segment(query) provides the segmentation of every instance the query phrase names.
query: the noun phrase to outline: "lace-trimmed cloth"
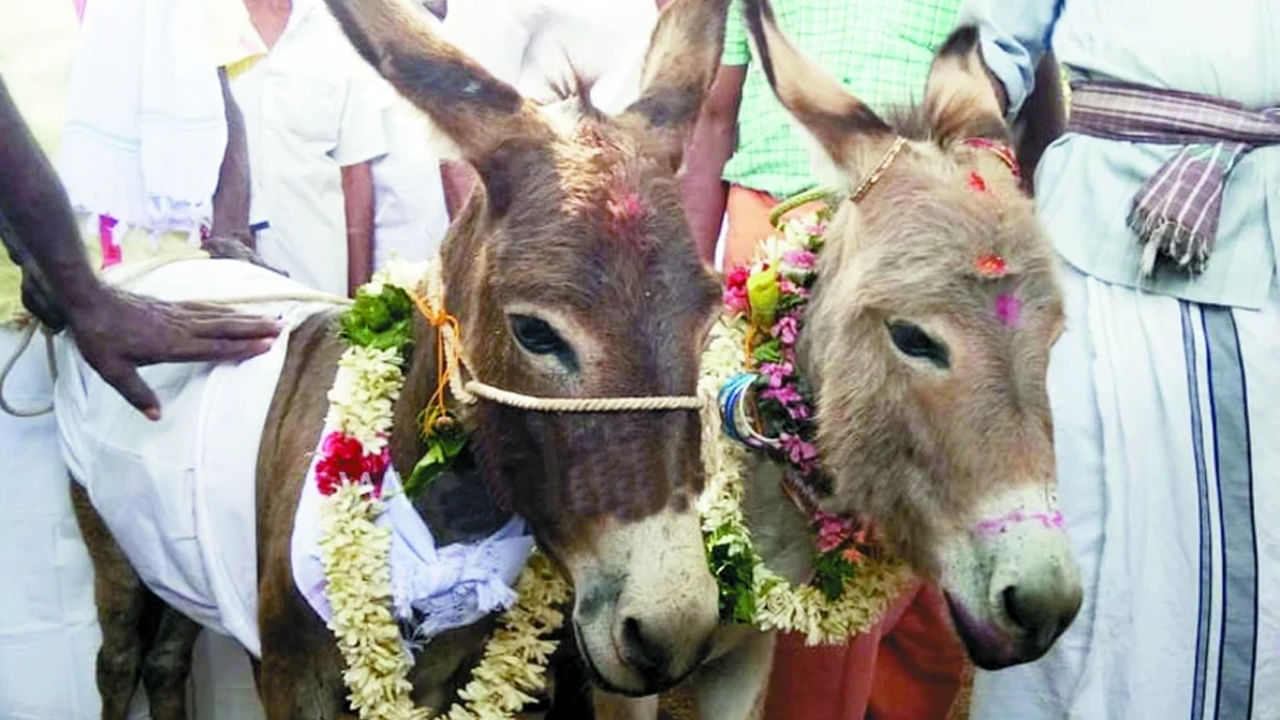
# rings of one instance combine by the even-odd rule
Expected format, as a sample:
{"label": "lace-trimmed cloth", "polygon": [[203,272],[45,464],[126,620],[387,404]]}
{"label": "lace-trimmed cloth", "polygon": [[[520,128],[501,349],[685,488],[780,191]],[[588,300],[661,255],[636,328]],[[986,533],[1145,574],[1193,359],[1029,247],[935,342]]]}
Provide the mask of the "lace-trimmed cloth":
{"label": "lace-trimmed cloth", "polygon": [[[514,516],[504,527],[480,541],[438,547],[431,532],[406,497],[395,469],[389,467],[382,481],[382,497],[386,508],[376,523],[391,530],[391,577],[394,615],[403,627],[406,644],[418,648],[443,631],[472,624],[493,612],[507,609],[518,598],[513,587],[535,544],[522,519]],[[291,547],[293,575],[296,587],[319,617],[328,622],[333,616],[325,594],[326,582],[318,544],[321,537],[319,509],[321,495],[315,481],[314,463],[309,470],[295,518]]]}

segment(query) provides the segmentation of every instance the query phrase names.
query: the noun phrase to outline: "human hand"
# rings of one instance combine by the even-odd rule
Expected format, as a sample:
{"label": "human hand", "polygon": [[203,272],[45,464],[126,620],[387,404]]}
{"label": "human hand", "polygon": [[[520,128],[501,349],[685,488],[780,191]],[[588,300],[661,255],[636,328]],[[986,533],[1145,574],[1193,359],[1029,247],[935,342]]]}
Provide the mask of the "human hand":
{"label": "human hand", "polygon": [[216,235],[202,240],[202,249],[209,253],[212,258],[219,259],[232,259],[247,262],[286,277],[290,277],[286,271],[268,264],[257,251],[253,244],[251,235],[240,237],[228,235]]}
{"label": "human hand", "polygon": [[174,303],[156,300],[105,287],[96,301],[77,306],[67,315],[71,333],[83,357],[97,372],[131,404],[153,420],[160,419],[159,401],[138,373],[139,367],[157,363],[200,361],[239,361],[262,353],[270,348],[281,327],[275,319],[240,313],[228,308],[200,303]]}

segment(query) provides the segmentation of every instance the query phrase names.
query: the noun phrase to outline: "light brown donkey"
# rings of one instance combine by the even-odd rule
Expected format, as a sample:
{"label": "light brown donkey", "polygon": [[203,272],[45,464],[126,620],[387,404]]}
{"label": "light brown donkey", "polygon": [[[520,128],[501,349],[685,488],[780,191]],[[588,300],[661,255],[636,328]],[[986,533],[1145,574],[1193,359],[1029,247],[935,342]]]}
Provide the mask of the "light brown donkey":
{"label": "light brown donkey", "polygon": [[[697,259],[679,206],[674,179],[684,138],[719,61],[726,0],[675,0],[661,15],[646,62],[642,97],[618,117],[604,117],[582,99],[545,108],[535,106],[430,33],[409,7],[390,0],[330,0],[330,7],[362,56],[438,125],[478,170],[484,184],[450,231],[442,252],[446,307],[459,319],[472,371],[486,383],[528,395],[570,397],[693,395],[699,350],[719,293],[713,278]],[[574,583],[572,635],[595,680],[616,692],[648,695],[679,681],[704,658],[716,620],[716,597],[692,504],[702,484],[696,411],[565,414],[524,411],[482,400],[469,417],[476,477],[437,480],[419,507],[441,544],[485,535],[514,511],[528,520],[540,544]],[[327,392],[342,348],[334,312],[320,312],[295,327],[264,426],[257,467],[258,612],[261,653],[256,679],[270,719],[325,720],[349,714],[335,640],[295,587],[290,564],[290,539],[301,487],[324,420]],[[86,494],[73,482],[76,508],[94,557],[104,642],[97,664],[105,718],[121,718],[141,673],[157,720],[183,717],[182,691],[196,625],[168,609],[155,642],[143,637],[152,597]],[[490,629],[483,623],[437,636],[420,654],[412,676],[417,700],[440,708],[463,682]],[[396,467],[411,468],[424,450],[416,431],[416,417],[436,388],[434,331],[419,317],[405,390],[397,402],[390,444]]]}
{"label": "light brown donkey", "polygon": [[[816,267],[817,277],[798,340],[797,366],[815,392],[818,454],[829,488],[820,488],[822,510],[870,519],[888,545],[922,577],[938,583],[947,598],[957,630],[975,663],[990,670],[1040,657],[1075,617],[1082,593],[1055,499],[1055,466],[1045,381],[1049,352],[1061,329],[1063,317],[1052,252],[1009,160],[994,143],[1009,144],[1009,134],[982,66],[974,28],[958,29],[942,46],[932,66],[922,105],[889,122],[879,117],[799,52],[777,28],[767,2],[745,2],[755,55],[782,104],[816,141],[834,187],[846,198],[835,208]],[[703,719],[728,720],[753,717],[761,713],[772,653],[772,637],[740,626],[718,632],[713,658],[691,678]],[[780,492],[777,468],[763,459],[747,481],[746,514],[758,545],[771,567],[798,582],[810,576],[813,551],[808,522]],[[651,716],[654,701],[604,701],[614,715]]]}

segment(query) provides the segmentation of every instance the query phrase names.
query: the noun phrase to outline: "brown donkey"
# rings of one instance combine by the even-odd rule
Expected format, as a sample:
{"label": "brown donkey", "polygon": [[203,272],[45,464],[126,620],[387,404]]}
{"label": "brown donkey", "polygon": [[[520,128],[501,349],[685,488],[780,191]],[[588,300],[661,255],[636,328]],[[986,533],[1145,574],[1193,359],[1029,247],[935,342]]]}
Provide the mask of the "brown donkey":
{"label": "brown donkey", "polygon": [[[604,117],[582,99],[540,109],[431,34],[408,7],[391,0],[329,0],[330,7],[362,56],[441,128],[484,181],[451,230],[442,252],[446,306],[459,319],[472,371],[489,384],[529,395],[569,397],[693,395],[700,347],[719,295],[713,277],[697,260],[678,202],[674,178],[685,136],[718,63],[727,0],[677,0],[664,10],[653,36],[640,99],[616,118]],[[437,480],[418,507],[441,544],[486,535],[513,511],[527,519],[541,546],[571,579],[575,592],[571,633],[594,679],[614,692],[652,694],[680,680],[704,658],[716,620],[716,587],[708,570],[693,501],[702,486],[696,411],[572,414],[531,412],[481,400],[469,417],[478,478]],[[294,586],[289,541],[300,491],[326,413],[328,391],[342,347],[333,311],[313,313],[293,330],[265,421],[257,464],[258,686],[270,719],[325,720],[347,715],[341,662],[334,638]],[[105,718],[121,718],[141,674],[157,720],[184,717],[182,695],[196,624],[168,608],[155,634],[142,632],[156,600],[145,587],[84,490],[72,483],[76,509],[95,561],[99,615],[105,637],[97,666]],[[491,625],[484,623],[439,635],[419,654],[412,678],[416,700],[438,707],[451,700],[481,650]],[[423,452],[415,418],[436,389],[434,330],[418,317],[413,352],[390,441],[394,465],[409,469]]]}
{"label": "brown donkey", "polygon": [[[816,394],[817,448],[830,486],[821,509],[871,519],[888,545],[920,575],[943,588],[957,630],[975,663],[990,670],[1040,657],[1073,619],[1081,602],[1081,587],[1055,501],[1055,466],[1045,381],[1049,352],[1064,322],[1052,253],[1010,162],[972,137],[1009,144],[1009,134],[983,70],[974,28],[958,29],[941,47],[930,72],[922,105],[890,123],[880,118],[800,53],[777,28],[768,3],[747,2],[745,14],[763,70],[783,105],[812,136],[834,173],[828,180],[845,196],[829,224],[798,346],[797,364]],[[772,654],[772,636],[739,626],[720,630],[711,659],[691,678],[701,717],[728,720],[757,717],[762,711]],[[809,577],[813,550],[808,521],[780,491],[778,469],[763,459],[747,479],[746,514],[761,552],[773,568],[797,582]],[[596,703],[606,716],[651,717],[657,702],[601,697]]]}

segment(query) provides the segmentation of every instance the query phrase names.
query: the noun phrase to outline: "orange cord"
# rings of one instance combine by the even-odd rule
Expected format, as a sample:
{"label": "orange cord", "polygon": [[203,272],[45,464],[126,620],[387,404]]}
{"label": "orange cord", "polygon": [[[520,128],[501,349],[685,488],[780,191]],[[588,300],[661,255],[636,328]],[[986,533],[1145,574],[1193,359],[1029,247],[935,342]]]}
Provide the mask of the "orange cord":
{"label": "orange cord", "polygon": [[[462,341],[460,325],[456,317],[450,314],[443,308],[434,311],[421,296],[415,293],[410,295],[416,306],[427,321],[436,329],[437,371],[437,383],[435,392],[428,402],[423,417],[423,434],[428,437],[434,430],[434,424],[442,416],[446,414],[445,396],[451,371],[451,363],[446,360],[457,362],[457,347]],[[452,350],[452,357],[446,358],[446,342],[443,331],[445,325],[453,328],[456,343]]]}

